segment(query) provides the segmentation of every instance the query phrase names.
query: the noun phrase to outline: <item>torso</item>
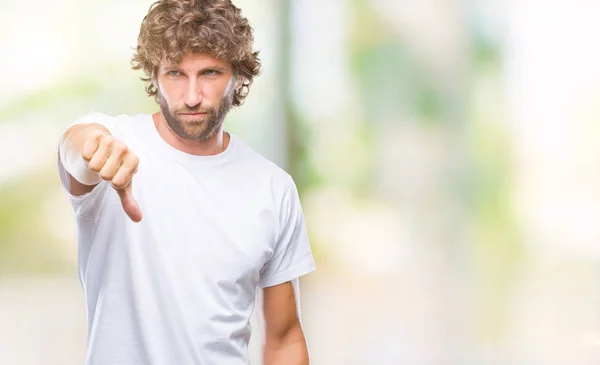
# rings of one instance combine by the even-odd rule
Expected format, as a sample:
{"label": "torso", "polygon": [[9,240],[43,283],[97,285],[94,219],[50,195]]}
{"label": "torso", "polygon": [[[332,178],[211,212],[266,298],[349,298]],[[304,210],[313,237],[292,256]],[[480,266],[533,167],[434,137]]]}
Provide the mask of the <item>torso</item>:
{"label": "torso", "polygon": [[140,157],[139,169],[133,181],[133,194],[144,214],[141,223],[131,222],[123,211],[115,191],[104,183],[95,188],[96,204],[103,204],[99,215],[93,219],[78,217],[80,274],[86,291],[90,329],[88,364],[247,364],[247,345],[250,334],[249,320],[254,308],[256,291],[261,269],[271,256],[279,227],[277,199],[285,188],[284,175],[268,174],[249,156],[247,161],[242,143],[234,138],[222,155],[199,159],[157,147],[154,132],[134,124],[124,129],[119,137]]}

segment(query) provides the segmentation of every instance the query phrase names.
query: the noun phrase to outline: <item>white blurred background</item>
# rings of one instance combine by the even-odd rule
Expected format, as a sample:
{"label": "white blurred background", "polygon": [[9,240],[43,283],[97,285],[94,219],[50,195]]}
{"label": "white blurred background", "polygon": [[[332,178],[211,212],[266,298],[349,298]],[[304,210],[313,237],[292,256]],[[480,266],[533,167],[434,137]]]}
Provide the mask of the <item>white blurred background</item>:
{"label": "white blurred background", "polygon": [[[532,0],[405,1],[383,0],[234,0],[252,22],[264,67],[244,106],[227,117],[227,128],[291,173],[298,184],[319,271],[302,279],[303,318],[314,365],[583,365],[600,363],[600,95],[600,1]],[[139,26],[152,0],[81,0],[0,0],[0,339],[0,365],[83,365],[86,340],[84,297],[77,278],[74,224],[68,203],[60,188],[55,166],[56,145],[61,132],[74,119],[92,110],[110,114],[152,112],[157,109],[129,62]],[[252,358],[259,365],[259,336],[253,337]]]}

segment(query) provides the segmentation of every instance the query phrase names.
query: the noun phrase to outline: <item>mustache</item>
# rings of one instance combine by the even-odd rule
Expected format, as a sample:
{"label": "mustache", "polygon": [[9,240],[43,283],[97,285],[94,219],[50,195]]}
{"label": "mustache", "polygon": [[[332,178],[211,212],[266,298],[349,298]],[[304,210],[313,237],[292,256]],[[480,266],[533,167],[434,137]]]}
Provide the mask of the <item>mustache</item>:
{"label": "mustache", "polygon": [[209,114],[213,112],[213,109],[211,108],[191,108],[188,107],[184,108],[178,109],[174,111],[176,114],[187,113],[189,114],[194,113],[207,113]]}

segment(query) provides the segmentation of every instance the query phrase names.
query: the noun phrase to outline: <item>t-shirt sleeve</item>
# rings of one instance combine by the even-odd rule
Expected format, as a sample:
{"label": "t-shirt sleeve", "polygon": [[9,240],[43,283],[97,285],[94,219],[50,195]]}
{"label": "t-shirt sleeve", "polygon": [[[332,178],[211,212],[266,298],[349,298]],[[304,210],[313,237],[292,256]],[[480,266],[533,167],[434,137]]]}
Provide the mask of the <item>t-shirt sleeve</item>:
{"label": "t-shirt sleeve", "polygon": [[[66,192],[75,214],[92,218],[100,211],[101,197],[106,190],[105,181],[99,184],[90,192],[80,196],[75,196],[70,193],[70,187],[71,183],[69,174],[64,167],[57,149],[57,165],[60,181],[62,186]],[[91,112],[79,118],[65,128],[59,140],[58,146],[60,146],[65,133],[70,127],[79,124],[86,124],[95,123],[100,124],[107,128],[111,134],[115,135],[115,126],[116,122],[115,118],[106,115],[101,113]]]}
{"label": "t-shirt sleeve", "polygon": [[292,180],[284,195],[281,203],[280,220],[282,229],[276,242],[273,254],[269,261],[264,265],[260,272],[259,288],[263,288],[280,284],[300,277],[316,270],[316,268],[309,241],[304,217],[296,187]]}

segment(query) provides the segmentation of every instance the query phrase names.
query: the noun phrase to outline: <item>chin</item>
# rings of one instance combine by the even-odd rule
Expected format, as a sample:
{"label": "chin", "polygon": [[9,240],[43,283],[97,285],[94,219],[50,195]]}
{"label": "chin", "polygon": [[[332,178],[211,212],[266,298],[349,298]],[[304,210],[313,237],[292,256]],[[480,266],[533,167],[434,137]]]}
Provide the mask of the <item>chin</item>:
{"label": "chin", "polygon": [[189,137],[191,139],[199,141],[207,140],[211,138],[214,134],[214,133],[210,135],[207,135],[207,131],[205,127],[203,126],[204,127],[192,128],[186,128],[186,133]]}

